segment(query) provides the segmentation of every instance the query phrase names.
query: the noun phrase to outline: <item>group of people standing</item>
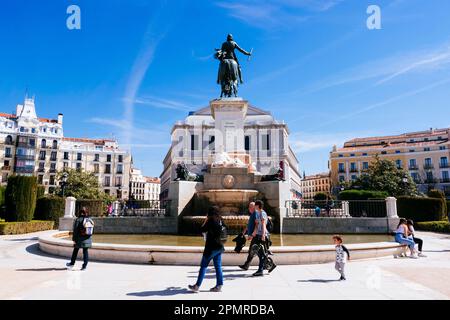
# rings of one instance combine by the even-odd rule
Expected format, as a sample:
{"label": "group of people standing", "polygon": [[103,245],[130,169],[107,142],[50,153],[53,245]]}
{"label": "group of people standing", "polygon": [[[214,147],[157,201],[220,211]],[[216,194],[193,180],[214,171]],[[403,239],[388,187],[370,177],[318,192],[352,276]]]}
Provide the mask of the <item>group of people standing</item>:
{"label": "group of people standing", "polygon": [[[264,204],[262,201],[258,200],[249,204],[249,220],[246,229],[241,233],[251,241],[250,243],[248,256],[244,264],[238,267],[244,270],[248,270],[254,256],[257,255],[259,259],[258,269],[252,276],[259,277],[263,276],[265,268],[270,273],[276,268],[276,264],[267,256],[271,254],[269,248],[271,243],[268,229],[269,219],[267,213],[263,210]],[[208,266],[212,259],[213,261],[216,273],[216,286],[209,290],[213,292],[220,292],[223,285],[222,260],[222,253],[225,251],[224,246],[224,228],[226,228],[220,216],[218,207],[214,206],[209,209],[207,217],[201,227],[201,231],[206,234],[206,238],[205,247],[200,266],[198,277],[196,283],[188,286],[190,290],[198,292],[202,283]],[[267,264],[269,258],[272,263]]]}

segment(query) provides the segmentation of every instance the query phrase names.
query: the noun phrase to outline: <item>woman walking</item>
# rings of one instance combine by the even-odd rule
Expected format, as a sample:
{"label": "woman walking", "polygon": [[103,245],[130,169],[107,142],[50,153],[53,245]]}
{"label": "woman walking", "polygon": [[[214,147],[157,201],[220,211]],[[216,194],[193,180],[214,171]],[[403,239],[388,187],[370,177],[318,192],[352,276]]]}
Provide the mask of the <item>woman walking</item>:
{"label": "woman walking", "polygon": [[74,222],[72,239],[74,243],[74,248],[71,260],[71,262],[66,264],[67,267],[72,268],[75,264],[79,249],[83,249],[83,264],[81,270],[85,271],[89,260],[88,249],[92,247],[92,238],[91,240],[92,231],[88,230],[89,228],[93,228],[93,224],[92,219],[88,218],[88,214],[87,210],[84,206],[80,211],[78,218]]}
{"label": "woman walking", "polygon": [[[408,246],[411,252],[410,258],[418,259],[416,253],[414,240],[408,238],[408,231],[407,220],[403,218],[401,218],[398,225],[397,229],[395,232],[395,241],[399,243],[399,244],[406,245]],[[393,256],[396,258],[399,256],[395,255]]]}
{"label": "woman walking", "polygon": [[203,281],[208,266],[211,260],[213,260],[216,273],[216,286],[209,290],[213,292],[220,292],[223,285],[222,260],[222,254],[224,251],[224,247],[221,239],[222,229],[224,225],[217,206],[214,206],[209,209],[207,217],[201,227],[201,232],[206,234],[206,241],[204,250],[197,281],[196,284],[188,286],[191,291],[198,292]]}

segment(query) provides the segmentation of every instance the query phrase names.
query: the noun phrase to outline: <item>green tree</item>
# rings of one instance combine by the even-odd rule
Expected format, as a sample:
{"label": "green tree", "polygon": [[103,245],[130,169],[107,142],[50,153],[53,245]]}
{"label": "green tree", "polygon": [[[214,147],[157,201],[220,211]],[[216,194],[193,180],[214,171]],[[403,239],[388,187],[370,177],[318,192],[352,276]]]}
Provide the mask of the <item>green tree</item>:
{"label": "green tree", "polygon": [[36,177],[20,176],[12,175],[14,176],[9,177],[5,193],[5,197],[6,213],[5,217],[7,221],[27,222],[32,220],[36,206],[37,186],[37,181]]}
{"label": "green tree", "polygon": [[[58,181],[62,181],[62,176],[64,172],[67,173],[67,177],[66,184],[64,190],[64,196],[69,197],[69,196],[74,197],[78,199],[89,199],[93,200],[98,199],[106,200],[109,198],[101,189],[98,179],[94,173],[81,170],[67,169],[63,172],[58,172],[57,177]],[[58,194],[62,194],[61,186],[58,186],[56,193]]]}
{"label": "green tree", "polygon": [[320,192],[318,193],[316,193],[313,198],[316,201],[321,201],[328,200],[328,195],[324,193]]}
{"label": "green tree", "polygon": [[380,191],[385,191],[391,196],[412,196],[417,195],[417,187],[409,173],[405,170],[397,167],[396,163],[393,161],[385,159],[381,159],[377,156],[375,156],[374,161],[369,166],[367,172],[363,174],[351,184],[351,188],[356,189]]}

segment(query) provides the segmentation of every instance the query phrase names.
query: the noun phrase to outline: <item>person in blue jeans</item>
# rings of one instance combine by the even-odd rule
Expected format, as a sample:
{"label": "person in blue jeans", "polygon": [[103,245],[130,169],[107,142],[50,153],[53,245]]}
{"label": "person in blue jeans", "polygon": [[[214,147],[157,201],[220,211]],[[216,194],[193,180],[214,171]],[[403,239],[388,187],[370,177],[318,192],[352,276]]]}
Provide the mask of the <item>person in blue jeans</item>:
{"label": "person in blue jeans", "polygon": [[216,286],[209,290],[213,292],[220,292],[222,288],[223,284],[222,261],[222,254],[225,250],[220,238],[223,222],[219,213],[218,206],[214,206],[209,209],[207,217],[201,227],[202,233],[206,233],[206,239],[205,246],[200,266],[200,268],[196,284],[188,286],[191,291],[198,292],[205,276],[208,265],[213,260],[216,273]]}
{"label": "person in blue jeans", "polygon": [[[413,239],[408,238],[407,229],[408,231],[407,220],[403,218],[401,218],[395,232],[395,241],[399,243],[399,244],[406,245],[409,247],[411,253],[410,258],[418,259],[416,252],[415,247],[415,243]],[[393,255],[396,259],[399,255]]]}

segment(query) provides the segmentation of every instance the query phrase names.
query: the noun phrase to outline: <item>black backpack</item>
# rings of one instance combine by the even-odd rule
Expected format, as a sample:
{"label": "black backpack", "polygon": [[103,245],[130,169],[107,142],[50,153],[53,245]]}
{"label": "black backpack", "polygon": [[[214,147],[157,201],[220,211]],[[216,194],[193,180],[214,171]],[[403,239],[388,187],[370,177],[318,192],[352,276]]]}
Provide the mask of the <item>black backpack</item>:
{"label": "black backpack", "polygon": [[218,244],[224,245],[227,241],[228,237],[227,228],[223,221],[220,221],[220,233],[218,239]]}
{"label": "black backpack", "polygon": [[269,233],[272,233],[273,229],[273,223],[269,217],[268,215],[267,221],[266,228]]}

